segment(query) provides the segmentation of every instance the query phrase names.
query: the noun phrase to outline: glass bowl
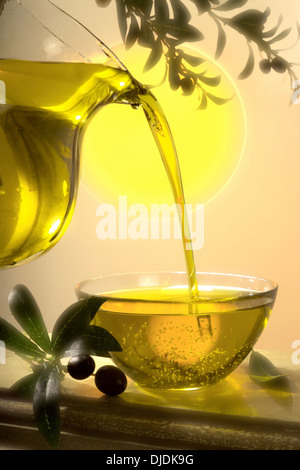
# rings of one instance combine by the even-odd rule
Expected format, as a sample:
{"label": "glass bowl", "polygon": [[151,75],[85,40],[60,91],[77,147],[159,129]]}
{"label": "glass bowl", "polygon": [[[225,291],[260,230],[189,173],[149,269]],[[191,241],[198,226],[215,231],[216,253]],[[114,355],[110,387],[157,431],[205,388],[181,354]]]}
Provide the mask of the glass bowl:
{"label": "glass bowl", "polygon": [[202,388],[215,383],[229,375],[247,356],[265,328],[275,301],[278,287],[276,283],[263,279],[240,275],[212,273],[197,273],[199,298],[191,300],[188,290],[186,272],[162,272],[158,273],[132,273],[98,277],[78,283],[75,288],[78,300],[92,296],[102,297],[106,299],[93,320],[93,324],[105,328],[118,340],[122,347],[122,352],[110,352],[113,362],[139,385],[151,389],[167,389],[178,390]]}

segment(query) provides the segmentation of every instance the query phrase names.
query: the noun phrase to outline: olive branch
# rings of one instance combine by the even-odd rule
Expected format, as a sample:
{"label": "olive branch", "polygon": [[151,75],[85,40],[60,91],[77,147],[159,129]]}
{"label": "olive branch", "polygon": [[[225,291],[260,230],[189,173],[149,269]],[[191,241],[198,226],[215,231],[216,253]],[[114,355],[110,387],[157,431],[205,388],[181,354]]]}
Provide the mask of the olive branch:
{"label": "olive branch", "polygon": [[12,386],[11,391],[15,396],[32,399],[33,405],[33,415],[37,426],[45,441],[53,448],[58,448],[61,431],[60,402],[61,394],[61,383],[68,370],[60,361],[64,358],[69,357],[74,358],[87,355],[110,357],[109,351],[122,351],[120,344],[107,330],[90,324],[105,299],[93,297],[77,301],[64,310],[55,323],[51,337],[48,333],[41,312],[35,299],[26,286],[17,285],[10,292],[8,302],[12,315],[23,329],[24,333],[0,317],[0,340],[4,342],[6,348],[12,351],[30,364],[32,372],[18,381]]}
{"label": "olive branch", "polygon": [[[215,54],[215,59],[219,59],[223,53],[227,42],[226,28],[230,28],[239,34],[244,40],[248,47],[248,57],[244,66],[238,77],[241,80],[249,77],[255,69],[255,57],[254,46],[258,49],[260,56],[259,67],[264,74],[272,70],[278,73],[285,73],[289,75],[292,89],[297,77],[294,68],[297,64],[290,62],[281,55],[284,50],[277,49],[275,45],[288,37],[293,31],[292,27],[281,29],[283,17],[279,17],[276,25],[267,29],[268,20],[271,14],[270,7],[263,11],[255,9],[246,9],[234,15],[235,11],[245,7],[249,0],[176,0],[115,0],[119,29],[125,47],[129,49],[136,44],[150,49],[150,53],[144,66],[144,71],[150,70],[164,57],[166,67],[162,82],[168,78],[171,89],[176,90],[181,89],[183,95],[190,95],[196,90],[198,95],[199,103],[199,109],[206,109],[209,100],[218,105],[226,103],[228,99],[211,92],[211,87],[216,90],[221,80],[220,76],[210,77],[206,71],[197,72],[194,68],[207,62],[206,57],[190,55],[186,53],[180,48],[181,44],[202,41],[205,37],[202,31],[190,24],[192,16],[190,9],[193,5],[200,16],[206,16],[217,26],[217,42]],[[112,0],[95,0],[99,6],[106,7]],[[297,44],[300,37],[300,26],[296,22]]]}

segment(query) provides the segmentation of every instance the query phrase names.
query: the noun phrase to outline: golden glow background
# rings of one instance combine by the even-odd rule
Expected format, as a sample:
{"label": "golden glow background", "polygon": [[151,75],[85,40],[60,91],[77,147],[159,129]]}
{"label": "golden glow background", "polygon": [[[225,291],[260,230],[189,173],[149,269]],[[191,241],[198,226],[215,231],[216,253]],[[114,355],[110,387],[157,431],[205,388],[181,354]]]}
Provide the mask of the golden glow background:
{"label": "golden glow background", "polygon": [[[167,117],[176,146],[187,204],[204,204],[213,198],[228,184],[239,164],[244,148],[246,132],[246,118],[243,103],[236,85],[221,67],[209,57],[204,63],[192,70],[196,73],[206,72],[207,77],[221,77],[221,83],[216,87],[206,87],[208,92],[230,100],[223,106],[219,106],[210,101],[206,110],[202,112],[198,110],[199,98],[196,92],[189,96],[182,96],[182,90],[171,90],[168,80],[152,89]],[[162,160],[142,109],[133,111],[129,106],[116,105],[105,107],[92,119],[85,134],[82,159],[82,181],[91,192],[101,201],[112,204],[117,208],[119,203],[119,195],[126,195],[128,204],[144,204],[150,211],[150,204],[174,204],[174,199]],[[135,78],[144,84],[159,84],[165,72],[165,63],[164,59],[146,74],[142,72],[150,51],[137,45],[129,50],[121,46],[112,49],[128,68]],[[199,55],[199,51],[185,47],[186,53]],[[101,138],[98,137],[101,128]]]}
{"label": "golden glow background", "polygon": [[[300,168],[299,121],[300,105],[289,106],[290,92],[288,77],[273,73],[264,77],[256,68],[255,73],[245,81],[237,81],[236,77],[243,68],[247,55],[247,45],[233,33],[228,31],[226,50],[219,63],[230,75],[238,87],[245,107],[247,119],[247,136],[243,157],[232,179],[221,193],[205,205],[205,237],[203,249],[195,253],[197,270],[235,273],[275,279],[280,286],[276,304],[268,325],[257,345],[261,348],[291,351],[291,343],[300,337],[299,303],[298,296],[300,281]],[[56,319],[63,309],[75,300],[74,285],[79,281],[92,276],[137,271],[185,270],[181,241],[153,240],[115,240],[99,241],[96,236],[96,210],[100,202],[81,185],[74,215],[69,228],[60,242],[48,253],[27,265],[0,272],[1,289],[0,294],[1,314],[11,321],[7,304],[8,291],[17,283],[26,284],[33,292],[46,318],[47,325],[50,331]],[[59,0],[58,4],[65,7],[87,25],[109,45],[120,44],[120,39],[113,2],[108,9],[99,9],[93,0]],[[300,6],[297,0],[290,0],[287,9],[286,0],[249,0],[249,7],[262,9],[270,4],[273,13],[271,26],[275,25],[281,12],[284,16],[283,28],[295,24],[296,18],[300,16]],[[194,23],[205,29],[206,39],[197,45],[206,53],[213,56],[217,37],[215,25],[204,16],[199,18],[195,10]],[[299,57],[299,47],[289,52],[295,57]],[[99,147],[103,138],[99,129]]]}

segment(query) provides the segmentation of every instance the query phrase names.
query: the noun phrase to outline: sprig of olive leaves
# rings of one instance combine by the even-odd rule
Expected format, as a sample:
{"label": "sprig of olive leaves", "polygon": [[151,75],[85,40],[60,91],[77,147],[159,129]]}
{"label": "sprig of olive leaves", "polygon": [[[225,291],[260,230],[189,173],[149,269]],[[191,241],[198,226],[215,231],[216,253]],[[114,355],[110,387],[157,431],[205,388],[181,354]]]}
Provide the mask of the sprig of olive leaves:
{"label": "sprig of olive leaves", "polygon": [[[204,34],[190,23],[192,16],[189,7],[181,0],[116,0],[118,22],[121,36],[126,48],[130,48],[136,43],[151,50],[144,67],[145,72],[154,67],[164,55],[166,66],[163,81],[168,78],[171,89],[181,89],[184,95],[191,95],[196,89],[198,96],[200,109],[206,109],[209,100],[219,105],[226,103],[229,98],[218,96],[216,92],[211,91],[212,86],[216,91],[221,79],[220,75],[213,77],[207,75],[207,71],[196,72],[194,68],[207,62],[205,57],[188,55],[180,47],[181,43],[200,41],[204,39]],[[221,15],[234,13],[246,5],[249,0],[189,0],[190,4],[194,4],[199,15],[207,15],[216,25],[218,35],[215,58],[220,58],[225,48],[227,40],[226,28],[231,28],[242,36],[248,46],[248,56],[245,66],[237,78],[246,79],[251,75],[255,67],[255,56],[253,47],[256,46],[262,57],[260,61],[260,69],[265,73],[273,70],[279,73],[288,72],[292,84],[297,79],[294,69],[295,64],[287,61],[274,46],[292,33],[292,28],[280,29],[283,20],[282,15],[275,26],[266,31],[266,24],[271,12],[270,7],[263,11],[255,9],[247,9],[230,17]],[[106,7],[111,0],[95,0],[99,6]],[[300,37],[300,27],[297,23],[297,42]]]}
{"label": "sprig of olive leaves", "polygon": [[33,296],[25,285],[17,285],[10,292],[8,302],[12,314],[24,331],[25,335],[4,319],[0,318],[0,338],[4,343],[6,348],[12,351],[30,363],[33,372],[24,377],[12,386],[12,391],[18,395],[33,399],[33,413],[36,424],[40,432],[48,444],[54,448],[58,448],[61,430],[60,409],[59,404],[61,392],[61,385],[64,375],[65,369],[61,362],[62,358],[80,354],[87,354],[97,356],[110,357],[109,351],[122,351],[121,346],[113,336],[103,328],[89,325],[105,299],[93,297],[76,302],[68,307],[59,317],[54,326],[51,338],[48,333],[40,310]]}
{"label": "sprig of olive leaves", "polygon": [[[225,33],[224,26],[228,26],[246,38],[249,52],[245,67],[239,75],[238,79],[246,79],[253,73],[255,65],[255,56],[253,46],[256,45],[261,55],[260,66],[262,72],[267,74],[272,68],[275,72],[282,73],[288,72],[292,83],[297,77],[294,71],[295,63],[290,63],[282,57],[279,50],[274,48],[274,45],[288,37],[292,31],[292,27],[284,29],[279,32],[284,17],[281,14],[276,25],[270,29],[266,30],[267,21],[271,13],[271,9],[269,8],[262,12],[254,9],[250,9],[237,14],[230,18],[222,17],[218,15],[219,12],[228,11],[228,9],[239,8],[248,2],[248,0],[227,0],[227,2],[209,11],[210,17],[216,22],[219,31],[218,50],[219,55],[225,47],[226,38]],[[300,37],[300,28],[297,22],[297,42]],[[267,62],[271,67],[266,67]]]}

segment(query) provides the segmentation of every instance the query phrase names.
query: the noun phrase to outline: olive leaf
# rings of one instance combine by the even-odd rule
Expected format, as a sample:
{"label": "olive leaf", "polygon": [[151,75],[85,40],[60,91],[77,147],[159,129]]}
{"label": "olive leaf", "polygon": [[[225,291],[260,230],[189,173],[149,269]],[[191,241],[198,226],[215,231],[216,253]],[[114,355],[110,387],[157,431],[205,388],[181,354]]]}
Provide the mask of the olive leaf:
{"label": "olive leaf", "polygon": [[288,28],[284,30],[279,34],[273,38],[269,41],[267,42],[269,45],[274,43],[280,41],[288,36],[292,30],[292,28]]}
{"label": "olive leaf", "polygon": [[206,12],[210,11],[211,7],[210,1],[208,0],[190,0],[196,5],[198,12],[199,16],[200,15]]}
{"label": "olive leaf", "polygon": [[229,24],[232,25],[250,39],[257,39],[261,34],[268,17],[270,14],[270,8],[268,8],[263,12],[253,9],[247,10],[234,16],[234,17],[230,19]]}
{"label": "olive leaf", "polygon": [[270,30],[265,32],[264,31],[262,35],[265,39],[266,38],[274,36],[282,23],[283,19],[283,15],[280,15],[278,21],[277,25]]}
{"label": "olive leaf", "polygon": [[154,34],[147,21],[143,18],[141,18],[141,26],[139,35],[138,39],[138,43],[140,46],[152,48],[155,42],[155,38]]}
{"label": "olive leaf", "polygon": [[249,375],[252,380],[261,384],[279,379],[285,376],[274,366],[272,362],[263,355],[256,351],[252,351],[249,362]]}
{"label": "olive leaf", "polygon": [[218,38],[215,56],[216,61],[222,54],[224,50],[226,43],[226,35],[221,25],[217,20],[216,22],[218,30]]}
{"label": "olive leaf", "polygon": [[33,398],[34,390],[37,382],[40,376],[43,371],[43,367],[40,367],[39,369],[32,373],[27,375],[16,382],[11,386],[10,391],[15,395],[27,398]]}
{"label": "olive leaf", "polygon": [[238,79],[245,79],[249,77],[253,71],[254,69],[255,62],[254,57],[254,53],[252,48],[248,42],[248,46],[249,54],[247,62],[242,72],[239,74]]}
{"label": "olive leaf", "polygon": [[171,89],[176,90],[180,87],[180,79],[179,75],[180,69],[180,59],[181,58],[173,56],[175,57],[170,57],[169,62],[169,81]]}
{"label": "olive leaf", "polygon": [[50,446],[54,448],[58,448],[59,442],[61,425],[60,420],[60,409],[59,405],[60,391],[60,373],[58,367],[50,363],[41,374],[38,379],[35,386],[33,396],[33,412],[35,421],[38,428],[41,433]]}
{"label": "olive leaf", "polygon": [[36,344],[42,348],[45,352],[51,353],[52,349],[50,339],[40,310],[37,303],[28,288],[23,285],[16,285],[9,293],[8,301],[9,307],[13,315],[20,325]]}
{"label": "olive leaf", "polygon": [[84,334],[99,308],[106,300],[94,297],[93,297],[86,299],[80,300],[69,306],[59,317],[54,326],[51,339],[54,353],[57,354],[63,353],[72,341],[76,340],[78,336]]}
{"label": "olive leaf", "polygon": [[181,0],[170,0],[173,12],[174,18],[174,22],[178,24],[183,23],[188,24],[191,19],[191,14],[187,7],[185,6]]}
{"label": "olive leaf", "polygon": [[125,4],[123,0],[116,0],[117,15],[120,33],[123,41],[124,43],[125,41],[127,29],[127,12]]}
{"label": "olive leaf", "polygon": [[97,356],[110,358],[111,356],[109,352],[104,350],[101,346],[97,351],[86,338],[80,337],[69,344],[64,351],[59,355],[63,358],[66,358],[74,356],[83,355]]}
{"label": "olive leaf", "polygon": [[201,102],[200,100],[200,105],[198,107],[199,110],[205,110],[207,107],[208,105],[207,94],[203,89],[202,93]]}
{"label": "olive leaf", "polygon": [[215,87],[219,85],[221,81],[221,76],[209,77],[203,74],[197,74],[198,79],[202,82],[211,87]]}
{"label": "olive leaf", "polygon": [[40,349],[36,344],[29,339],[17,329],[4,319],[0,318],[0,339],[5,343],[5,347],[10,350],[22,356],[29,356],[35,358],[42,358],[46,356],[45,352]]}
{"label": "olive leaf", "polygon": [[125,44],[126,49],[130,49],[135,43],[137,40],[139,36],[139,32],[140,32],[138,23],[135,16],[131,14],[130,16],[131,22],[128,34],[124,42]]}
{"label": "olive leaf", "polygon": [[131,6],[136,8],[139,13],[147,16],[148,18],[150,15],[152,10],[153,4],[153,0],[131,0],[127,1],[125,0],[125,3],[127,3],[131,4]]}
{"label": "olive leaf", "polygon": [[158,32],[166,34],[176,38],[178,44],[188,41],[189,42],[199,41],[204,39],[203,33],[193,26],[189,24],[178,25],[178,24],[174,19],[170,19],[164,24],[155,23],[157,28]]}
{"label": "olive leaf", "polygon": [[180,49],[177,49],[178,51],[181,55],[184,60],[189,64],[194,67],[200,65],[206,61],[207,60],[202,57],[197,56],[193,56],[187,53]]}
{"label": "olive leaf", "polygon": [[222,105],[228,102],[232,99],[233,99],[233,96],[229,98],[225,98],[217,96],[214,95],[208,92],[206,92],[206,96],[214,103],[217,105]]}
{"label": "olive leaf", "polygon": [[154,5],[156,18],[158,22],[163,23],[167,22],[169,19],[169,8],[167,3],[166,0],[154,0]]}
{"label": "olive leaf", "polygon": [[93,325],[90,325],[84,334],[83,339],[87,341],[91,345],[94,350],[96,356],[101,356],[103,353],[103,351],[113,351],[111,352],[117,351],[121,352],[122,348],[118,341],[113,337],[108,331],[101,327]]}
{"label": "olive leaf", "polygon": [[219,11],[227,11],[240,8],[245,5],[248,1],[249,0],[228,0],[223,4],[214,8],[214,10]]}
{"label": "olive leaf", "polygon": [[94,355],[95,356],[110,357],[109,351],[122,351],[122,348],[117,340],[106,330],[101,327],[93,325],[90,325],[84,333],[67,345],[62,353],[63,357],[67,357],[75,355],[84,354]]}
{"label": "olive leaf", "polygon": [[159,38],[157,38],[152,48],[149,56],[144,66],[143,71],[145,72],[149,70],[155,66],[159,61],[163,53],[163,49],[161,41]]}

